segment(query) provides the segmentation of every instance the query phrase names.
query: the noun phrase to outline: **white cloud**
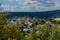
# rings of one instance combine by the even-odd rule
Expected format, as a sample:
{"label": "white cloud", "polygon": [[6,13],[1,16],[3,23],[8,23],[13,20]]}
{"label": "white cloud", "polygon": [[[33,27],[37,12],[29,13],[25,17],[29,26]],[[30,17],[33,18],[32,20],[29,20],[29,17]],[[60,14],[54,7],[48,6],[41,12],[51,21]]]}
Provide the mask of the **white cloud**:
{"label": "white cloud", "polygon": [[[16,9],[12,11],[45,11],[48,10],[46,11],[50,10],[54,10],[50,8],[56,8],[54,6],[50,7],[45,6],[47,7],[41,5],[41,3],[37,1],[28,0],[24,0],[22,6],[17,7],[19,8],[16,7],[12,9]],[[49,2],[48,0],[47,2]]]}
{"label": "white cloud", "polygon": [[54,0],[56,9],[60,9],[60,0]]}
{"label": "white cloud", "polygon": [[9,9],[10,7],[9,6],[11,5],[2,5],[4,4],[1,5],[2,9],[3,12],[11,10]]}
{"label": "white cloud", "polygon": [[5,1],[11,2],[15,1],[13,0],[7,0]]}
{"label": "white cloud", "polygon": [[18,2],[22,0],[16,0]]}
{"label": "white cloud", "polygon": [[[53,3],[55,4],[51,6],[45,6],[47,5],[43,2],[39,2],[40,0],[33,0],[34,1],[30,0],[9,0],[7,1],[12,2],[16,1],[18,4],[19,5],[12,6],[8,5],[4,5],[5,7],[6,8],[12,11],[34,11],[32,12],[37,11],[47,11],[60,9],[60,0],[54,0],[50,1],[52,0],[48,0],[45,2],[50,3],[54,2]],[[43,1],[45,0],[41,0],[42,1]],[[51,4],[47,4],[49,5]]]}

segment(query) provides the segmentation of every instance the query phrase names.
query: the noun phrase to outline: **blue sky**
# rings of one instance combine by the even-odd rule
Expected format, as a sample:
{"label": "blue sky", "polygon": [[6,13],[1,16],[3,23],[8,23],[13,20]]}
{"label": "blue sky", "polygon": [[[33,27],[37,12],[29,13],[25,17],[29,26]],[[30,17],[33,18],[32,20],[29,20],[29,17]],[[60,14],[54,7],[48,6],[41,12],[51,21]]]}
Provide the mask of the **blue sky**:
{"label": "blue sky", "polygon": [[6,10],[10,10],[12,12],[34,12],[47,11],[55,10],[60,9],[60,0],[0,0],[1,5],[2,3],[2,8],[3,6]]}

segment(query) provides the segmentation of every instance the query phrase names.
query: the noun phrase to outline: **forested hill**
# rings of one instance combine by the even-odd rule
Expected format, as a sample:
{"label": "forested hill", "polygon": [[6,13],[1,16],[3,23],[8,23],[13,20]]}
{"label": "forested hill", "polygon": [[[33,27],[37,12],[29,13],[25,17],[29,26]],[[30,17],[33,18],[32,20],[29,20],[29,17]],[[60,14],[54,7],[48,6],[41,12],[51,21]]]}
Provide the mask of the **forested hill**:
{"label": "forested hill", "polygon": [[60,15],[60,10],[53,10],[55,11],[51,11],[41,12],[10,12],[10,15],[8,15],[9,18],[15,16],[27,16],[34,17],[45,18],[52,17],[56,15]]}

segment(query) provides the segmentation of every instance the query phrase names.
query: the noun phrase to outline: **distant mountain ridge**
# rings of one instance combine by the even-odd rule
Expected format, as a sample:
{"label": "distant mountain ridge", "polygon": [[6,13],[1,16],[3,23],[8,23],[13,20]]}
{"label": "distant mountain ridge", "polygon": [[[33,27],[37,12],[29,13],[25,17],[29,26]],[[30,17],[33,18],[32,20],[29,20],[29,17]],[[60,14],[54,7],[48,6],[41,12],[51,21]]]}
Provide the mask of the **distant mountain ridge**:
{"label": "distant mountain ridge", "polygon": [[52,17],[56,15],[60,15],[60,10],[53,10],[55,11],[51,11],[39,12],[10,12],[10,15],[8,15],[9,18],[15,16],[24,16],[35,17],[43,18],[47,18]]}
{"label": "distant mountain ridge", "polygon": [[60,13],[60,10],[53,10],[51,11],[43,11],[46,12],[52,12],[57,13],[55,12]]}

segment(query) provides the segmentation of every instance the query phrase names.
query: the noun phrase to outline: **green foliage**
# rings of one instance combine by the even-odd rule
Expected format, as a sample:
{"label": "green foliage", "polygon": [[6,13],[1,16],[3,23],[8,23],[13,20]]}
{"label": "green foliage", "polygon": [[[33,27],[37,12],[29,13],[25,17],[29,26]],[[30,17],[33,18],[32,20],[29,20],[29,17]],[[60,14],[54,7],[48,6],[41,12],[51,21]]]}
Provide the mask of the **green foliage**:
{"label": "green foliage", "polygon": [[7,19],[4,17],[6,16],[0,15],[0,25],[8,24],[7,23]]}
{"label": "green foliage", "polygon": [[52,31],[51,36],[50,34],[50,39],[48,40],[60,40],[60,29],[58,25],[53,26],[55,27],[51,27],[53,28]]}
{"label": "green foliage", "polygon": [[56,24],[53,25],[55,26],[51,26],[51,24],[44,23],[46,22],[46,21],[38,19],[37,19],[33,22],[36,23],[37,21],[38,24],[42,24],[37,30],[34,25],[36,24],[32,25],[32,29],[27,33],[25,33],[24,34],[23,29],[21,25],[13,24],[8,24],[9,19],[5,18],[5,16],[1,15],[0,16],[0,40],[8,40],[10,37],[10,40],[12,39],[12,40],[16,39],[14,40],[60,40],[60,25]]}

